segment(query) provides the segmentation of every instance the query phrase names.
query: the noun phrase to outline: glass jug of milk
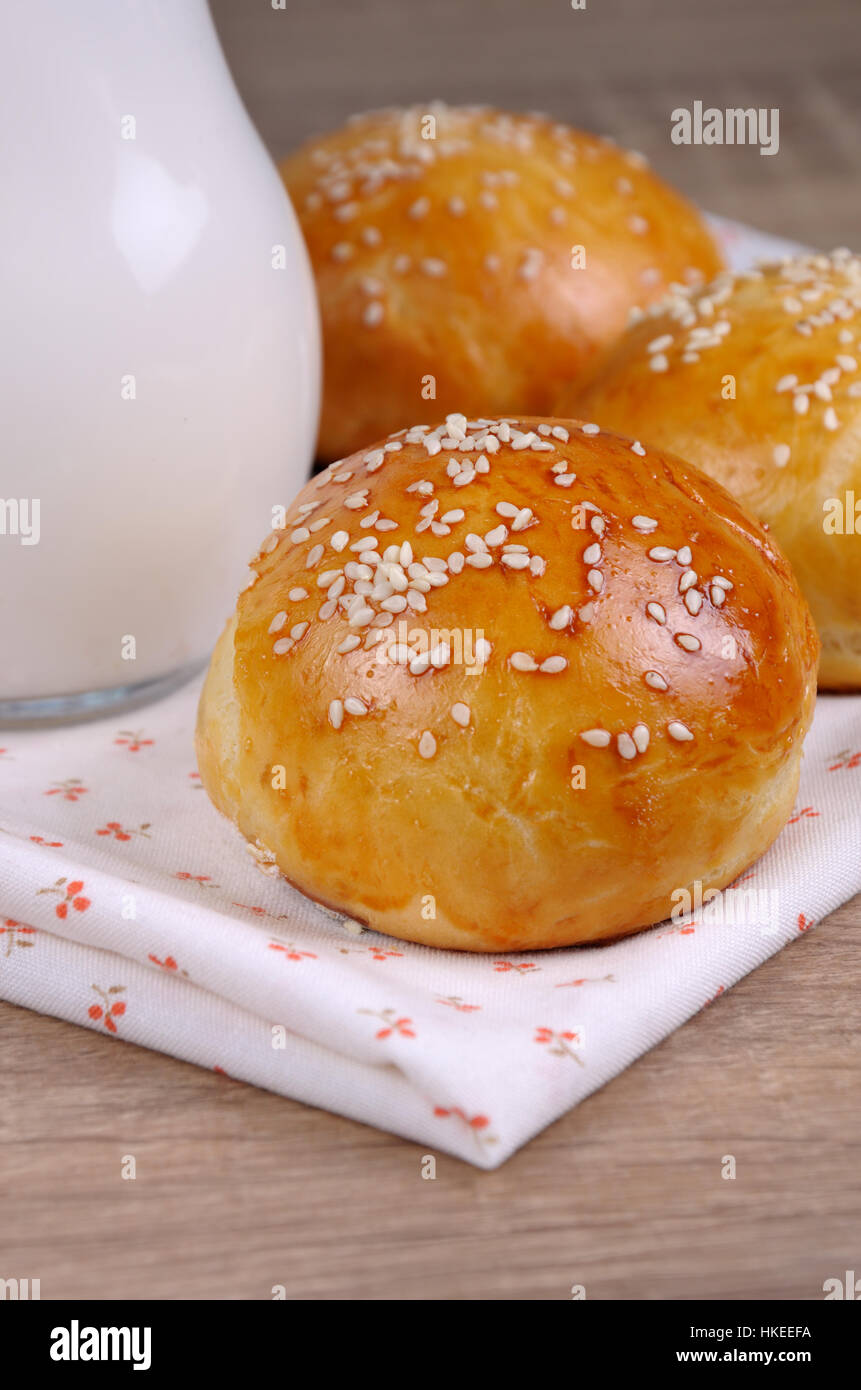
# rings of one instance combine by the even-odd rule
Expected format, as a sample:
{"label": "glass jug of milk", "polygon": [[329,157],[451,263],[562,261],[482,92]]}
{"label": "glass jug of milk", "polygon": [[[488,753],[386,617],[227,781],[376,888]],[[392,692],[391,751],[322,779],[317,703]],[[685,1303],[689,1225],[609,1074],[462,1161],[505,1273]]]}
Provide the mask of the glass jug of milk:
{"label": "glass jug of milk", "polygon": [[4,132],[0,159],[0,724],[108,713],[167,690],[203,663],[244,582],[245,564],[272,526],[273,509],[287,504],[309,474],[319,413],[319,331],[313,283],[302,238],[286,193],[237,95],[204,0],[37,0],[4,8],[0,22],[0,102]]}

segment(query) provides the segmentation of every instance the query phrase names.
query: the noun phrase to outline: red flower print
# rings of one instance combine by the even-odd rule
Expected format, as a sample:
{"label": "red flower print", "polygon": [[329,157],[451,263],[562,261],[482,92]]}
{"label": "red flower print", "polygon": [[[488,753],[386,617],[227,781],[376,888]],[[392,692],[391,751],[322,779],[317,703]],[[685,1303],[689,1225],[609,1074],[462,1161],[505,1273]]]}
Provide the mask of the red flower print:
{"label": "red flower print", "polygon": [[448,997],[437,997],[436,1002],[440,1004],[447,1005],[459,1012],[467,1012],[480,1011],[483,1006],[467,1004],[458,996],[450,996]]}
{"label": "red flower print", "polygon": [[80,797],[89,791],[78,778],[72,778],[63,782],[53,783],[51,789],[47,790],[44,794],[48,796],[60,795],[65,799],[72,802],[78,801]]}
{"label": "red flower print", "polygon": [[203,789],[202,779],[199,771],[193,771],[188,774],[188,777],[195,783],[191,789]]}
{"label": "red flower print", "polygon": [[372,960],[380,962],[395,957],[402,957],[404,952],[394,949],[389,949],[375,945],[364,947],[339,947],[339,953],[344,954],[356,953],[370,955]]}
{"label": "red flower print", "polygon": [[798,928],[799,932],[806,932],[816,924],[813,919],[806,917],[804,913],[798,913]]}
{"label": "red flower print", "polygon": [[210,875],[194,875],[186,871],[180,871],[175,874],[175,877],[180,880],[196,883],[199,887],[208,888],[217,888],[220,886],[212,882]]}
{"label": "red flower print", "polygon": [[524,974],[542,969],[534,963],[516,963],[509,960],[495,961],[493,968],[495,973],[503,973],[514,971],[520,974]]}
{"label": "red flower print", "polygon": [[32,947],[35,943],[31,940],[22,940],[21,937],[27,935],[36,935],[36,929],[30,926],[25,925],[10,918],[6,918],[0,929],[0,935],[2,939],[3,955],[9,958],[14,947]]}
{"label": "red flower print", "polygon": [[459,1107],[450,1107],[434,1106],[433,1112],[436,1117],[445,1118],[453,1116],[466,1125],[473,1136],[479,1149],[498,1142],[498,1137],[487,1132],[491,1122],[489,1117],[480,1113],[470,1117]]}
{"label": "red flower print", "polygon": [[32,835],[29,837],[32,842],[40,845],[44,847],[63,847],[63,842],[46,840],[41,835]]}
{"label": "red flower print", "polygon": [[603,977],[574,979],[568,982],[563,982],[555,986],[556,988],[569,987],[577,987],[593,983],[615,982],[615,978],[613,974],[609,974]]}
{"label": "red flower print", "polygon": [[318,959],[314,953],[298,949],[293,943],[282,943],[275,941],[270,941],[268,949],[283,952],[286,959],[293,961],[300,961],[303,959]]}
{"label": "red flower print", "polygon": [[794,811],[792,816],[787,823],[790,825],[795,824],[804,818],[816,818],[821,814],[811,807],[805,807]]}
{"label": "red flower print", "polygon": [[706,1000],[705,1007],[714,1002],[725,992],[725,986],[721,983],[715,993],[710,999]]}
{"label": "red flower print", "polygon": [[127,751],[134,753],[138,752],[142,747],[153,746],[155,740],[151,739],[142,739],[140,735],[142,731],[136,732],[120,730],[118,737],[114,739],[115,745],[126,747]]}
{"label": "red flower print", "polygon": [[125,992],[125,986],[112,986],[106,991],[94,984],[92,988],[103,1001],[101,1005],[95,1003],[89,1006],[88,1015],[93,1021],[102,1021],[106,1030],[114,1034],[118,1032],[115,1019],[124,1015],[126,1008],[126,1003],[119,1000],[112,1002],[111,996]]}
{"label": "red flower print", "polygon": [[407,1038],[415,1038],[417,1034],[411,1029],[412,1021],[409,1017],[398,1017],[396,1009],[389,1008],[379,1012],[366,1009],[358,1009],[358,1013],[370,1016],[378,1019],[383,1023],[383,1027],[374,1035],[377,1040],[383,1040],[395,1035]]}
{"label": "red flower print", "polygon": [[162,961],[154,954],[150,953],[147,958],[156,965],[170,972],[174,972],[188,978],[188,972],[184,970],[179,970],[178,964],[173,956],[167,955]]}
{"label": "red flower print", "polygon": [[68,915],[69,903],[78,912],[86,911],[91,906],[91,900],[81,894],[85,884],[80,880],[69,881],[64,877],[57,879],[53,886],[37,889],[37,895],[44,893],[56,893],[62,899],[55,907],[56,916],[61,919],[66,919]]}
{"label": "red flower print", "polygon": [[270,912],[261,906],[244,904],[239,902],[234,901],[232,905],[251,912],[260,917],[266,917],[277,921],[289,919],[290,914],[277,914]]}
{"label": "red flower print", "polygon": [[569,1057],[577,1062],[581,1066],[585,1066],[578,1050],[572,1048],[571,1044],[580,1042],[579,1033],[572,1031],[557,1032],[548,1027],[536,1026],[536,1034],[534,1041],[541,1044],[549,1044],[548,1051],[553,1055],[564,1057]]}
{"label": "red flower print", "polygon": [[834,755],[827,770],[833,772],[841,769],[854,770],[861,766],[861,751],[852,752],[851,750],[845,749]]}
{"label": "red flower print", "polygon": [[688,935],[695,934],[695,930],[697,923],[695,919],[680,922],[657,934],[657,939],[668,936],[675,935]]}
{"label": "red flower print", "polygon": [[123,842],[130,841],[133,835],[139,835],[146,838],[150,838],[148,832],[152,823],[142,823],[137,829],[124,829],[120,821],[107,822],[104,828],[97,829],[95,833],[100,836],[113,836],[115,840]]}

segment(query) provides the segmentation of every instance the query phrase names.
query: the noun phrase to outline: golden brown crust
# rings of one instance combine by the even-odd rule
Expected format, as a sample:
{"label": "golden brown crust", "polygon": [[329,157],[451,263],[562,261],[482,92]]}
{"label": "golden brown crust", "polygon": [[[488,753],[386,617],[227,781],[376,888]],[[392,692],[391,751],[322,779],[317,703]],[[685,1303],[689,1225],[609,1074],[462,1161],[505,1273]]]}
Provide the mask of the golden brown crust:
{"label": "golden brown crust", "polygon": [[797,787],[802,741],[812,717],[818,642],[789,566],[759,526],[715,483],[677,459],[569,421],[468,422],[461,415],[432,432],[422,426],[332,467],[305,488],[254,564],[258,578],[240,597],[235,624],[216,651],[202,705],[198,746],[203,783],[249,841],[269,848],[282,872],[304,892],[391,935],[432,945],[489,951],[543,948],[612,937],[663,919],[672,909],[671,893],[698,880],[717,889],[730,882],[769,846],[790,813]]}
{"label": "golden brown crust", "polygon": [[[723,262],[696,209],[648,170],[641,156],[626,153],[607,142],[540,117],[510,115],[485,108],[449,108],[435,102],[427,107],[369,113],[334,133],[309,142],[280,166],[309,247],[321,305],[325,358],[320,457],[335,459],[420,418],[443,418],[448,411],[545,413],[553,409],[562,384],[572,380],[624,329],[631,305],[651,303],[673,283],[710,278]],[[574,247],[585,250],[585,267],[571,268]],[[435,139],[421,138],[430,117],[435,123]]]}
{"label": "golden brown crust", "polygon": [[632,326],[587,391],[575,386],[563,393],[563,408],[591,414],[601,423],[674,451],[710,474],[767,524],[790,561],[811,608],[822,640],[820,686],[833,689],[861,689],[861,504],[861,434],[861,261],[845,252],[831,256],[806,256],[738,275],[724,274],[702,291],[677,295]]}

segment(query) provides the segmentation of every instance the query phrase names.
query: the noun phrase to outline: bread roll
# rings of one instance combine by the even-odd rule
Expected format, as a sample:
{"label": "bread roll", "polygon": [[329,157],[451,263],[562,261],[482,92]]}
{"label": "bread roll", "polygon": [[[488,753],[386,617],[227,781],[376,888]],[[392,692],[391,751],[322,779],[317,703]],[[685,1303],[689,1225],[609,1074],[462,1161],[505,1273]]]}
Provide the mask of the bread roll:
{"label": "bread roll", "polygon": [[650,303],[674,282],[698,282],[713,275],[723,263],[697,211],[648,170],[642,157],[540,116],[518,116],[484,108],[449,108],[438,104],[365,114],[332,134],[311,141],[280,166],[309,246],[321,305],[325,361],[319,457],[336,459],[420,418],[442,418],[449,411],[541,413],[552,410],[563,382],[573,380],[595,355],[624,330],[631,305]]}
{"label": "bread roll", "polygon": [[724,273],[704,290],[675,294],[632,326],[591,388],[564,392],[562,409],[585,411],[604,424],[675,452],[708,472],[769,526],[791,563],[812,610],[822,642],[820,686],[832,689],[861,689],[861,260],[840,250],[832,255],[807,255],[736,275]]}
{"label": "bread roll", "polygon": [[305,488],[253,563],[255,574],[215,652],[200,706],[197,753],[204,787],[260,855],[307,895],[384,933],[433,946],[500,952],[608,939],[666,918],[674,891],[695,884],[721,889],[763,853],[784,825],[796,795],[803,738],[812,718],[819,642],[788,564],[761,528],[718,485],[678,459],[570,420],[472,421],[453,415],[437,428],[417,427],[329,468]]}

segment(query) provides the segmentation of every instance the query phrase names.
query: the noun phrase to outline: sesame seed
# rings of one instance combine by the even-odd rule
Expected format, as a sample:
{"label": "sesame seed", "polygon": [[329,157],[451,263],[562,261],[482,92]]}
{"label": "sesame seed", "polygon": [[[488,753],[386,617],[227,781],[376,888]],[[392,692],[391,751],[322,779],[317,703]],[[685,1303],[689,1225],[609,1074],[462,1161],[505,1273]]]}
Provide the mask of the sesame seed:
{"label": "sesame seed", "polygon": [[631,444],[631,451],[640,456],[645,456],[646,451],[640,441],[636,440]]}
{"label": "sesame seed", "polygon": [[462,727],[466,727],[470,724],[471,712],[470,707],[466,704],[462,702],[458,702],[452,705],[450,712],[451,716],[456,723]]}
{"label": "sesame seed", "polygon": [[370,327],[375,327],[381,322],[384,316],[383,304],[378,301],[371,301],[364,309],[362,315],[362,321],[365,326]]}
{"label": "sesame seed", "polygon": [[659,562],[666,562],[672,560],[676,555],[676,550],[663,546],[652,547],[648,552],[649,559]]}
{"label": "sesame seed", "polygon": [[681,577],[679,583],[679,590],[680,594],[685,595],[690,588],[697,583],[697,572],[692,569],[687,569]]}
{"label": "sesame seed", "polygon": [[356,634],[350,634],[339,644],[336,650],[339,654],[345,654],[353,650],[361,644],[361,638]]}
{"label": "sesame seed", "polygon": [[672,334],[663,334],[651,341],[647,346],[646,351],[651,354],[654,353],[662,353],[667,349],[672,346],[674,339]]}
{"label": "sesame seed", "polygon": [[773,460],[776,466],[780,468],[784,467],[789,463],[791,455],[790,446],[784,443],[780,443],[775,446],[773,450]]}
{"label": "sesame seed", "polygon": [[[507,552],[502,555],[501,562],[508,567],[517,570],[521,570],[527,568],[529,564],[529,557],[521,553],[515,553]],[[486,558],[490,564],[492,561],[490,556],[482,557],[477,556],[469,558],[468,562],[482,558]]]}
{"label": "sesame seed", "polygon": [[306,569],[311,570],[318,564],[324,553],[324,548],[322,544],[318,543],[309,551],[307,558]]}
{"label": "sesame seed", "polygon": [[597,542],[592,544],[584,550],[582,559],[586,564],[591,566],[597,564],[601,558],[601,547]]}
{"label": "sesame seed", "polygon": [[422,733],[418,747],[419,755],[424,759],[429,759],[433,757],[437,750],[436,740],[430,731],[426,730]]}
{"label": "sesame seed", "polygon": [[676,741],[680,742],[693,740],[694,735],[686,725],[679,721],[671,721],[667,726],[667,731],[670,737]]}
{"label": "sesame seed", "polygon": [[677,633],[675,639],[678,645],[687,651],[692,652],[700,650],[702,645],[698,638],[691,634],[683,633]]}
{"label": "sesame seed", "polygon": [[355,716],[364,716],[368,711],[367,705],[359,697],[348,697],[344,702],[344,708],[346,712]]}
{"label": "sesame seed", "polygon": [[573,617],[573,610],[571,606],[567,604],[554,611],[549,621],[549,626],[555,630],[561,630],[569,625]]}
{"label": "sesame seed", "polygon": [[839,427],[839,420],[833,406],[830,406],[825,412],[823,419],[824,426],[830,431],[836,431]]}
{"label": "sesame seed", "polygon": [[304,527],[300,527],[291,532],[290,539],[292,543],[297,544],[304,542],[310,538],[310,532],[308,528]]}
{"label": "sesame seed", "polygon": [[600,433],[600,426],[592,422],[581,425],[582,433],[588,435],[596,435]]}
{"label": "sesame seed", "polygon": [[280,639],[274,644],[273,649],[274,655],[282,655],[289,651],[294,646],[294,640],[289,637]]}
{"label": "sesame seed", "polygon": [[539,669],[542,673],[554,674],[559,673],[568,667],[568,663],[567,659],[560,655],[555,655],[546,659],[540,664]]}
{"label": "sesame seed", "polygon": [[677,562],[683,566],[690,566],[692,559],[692,552],[690,546],[686,545],[678,550],[676,556]]}
{"label": "sesame seed", "polygon": [[691,589],[684,595],[684,600],[687,610],[694,616],[698,615],[701,610],[703,602],[703,596],[697,589]]}
{"label": "sesame seed", "polygon": [[590,569],[587,575],[587,582],[589,586],[594,592],[599,593],[603,590],[604,584],[604,577],[600,570],[594,569]]}
{"label": "sesame seed", "polygon": [[665,354],[661,353],[655,353],[650,359],[650,367],[653,372],[667,372],[669,365],[668,359]]}
{"label": "sesame seed", "polygon": [[665,691],[669,688],[668,683],[658,671],[650,670],[645,673],[644,678],[645,682],[653,689],[661,691]]}
{"label": "sesame seed", "polygon": [[538,669],[538,664],[530,654],[520,651],[516,651],[508,658],[513,669],[523,672],[531,672]]}
{"label": "sesame seed", "polygon": [[268,634],[273,634],[279,631],[284,627],[287,617],[287,612],[282,610],[273,618],[268,629]]}
{"label": "sesame seed", "polygon": [[495,547],[503,544],[507,537],[508,531],[504,524],[501,524],[485,534],[484,540],[488,546]]}
{"label": "sesame seed", "polygon": [[581,732],[579,736],[581,740],[594,747],[601,748],[609,746],[611,739],[611,735],[608,731],[601,728],[595,728]]}
{"label": "sesame seed", "polygon": [[639,531],[647,533],[656,529],[658,525],[657,520],[643,515],[635,515],[632,520],[632,525]]}
{"label": "sesame seed", "polygon": [[337,730],[341,727],[343,721],[344,707],[343,702],[339,699],[335,699],[331,701],[328,710],[328,715],[329,721],[333,728]]}
{"label": "sesame seed", "polygon": [[298,641],[303,636],[309,625],[308,621],[304,621],[297,624],[292,628],[290,633],[291,637],[294,641]]}
{"label": "sesame seed", "polygon": [[663,626],[666,622],[666,612],[662,605],[653,601],[646,604],[646,611],[649,617]]}
{"label": "sesame seed", "polygon": [[617,736],[617,750],[623,759],[630,760],[636,757],[637,753],[637,748],[635,742],[628,733],[622,733]]}
{"label": "sesame seed", "polygon": [[644,754],[648,748],[650,740],[650,732],[646,724],[638,723],[632,731],[632,737],[637,750],[640,754]]}
{"label": "sesame seed", "polygon": [[339,530],[333,534],[330,540],[330,544],[335,551],[339,553],[343,550],[349,541],[349,533],[343,530]]}

